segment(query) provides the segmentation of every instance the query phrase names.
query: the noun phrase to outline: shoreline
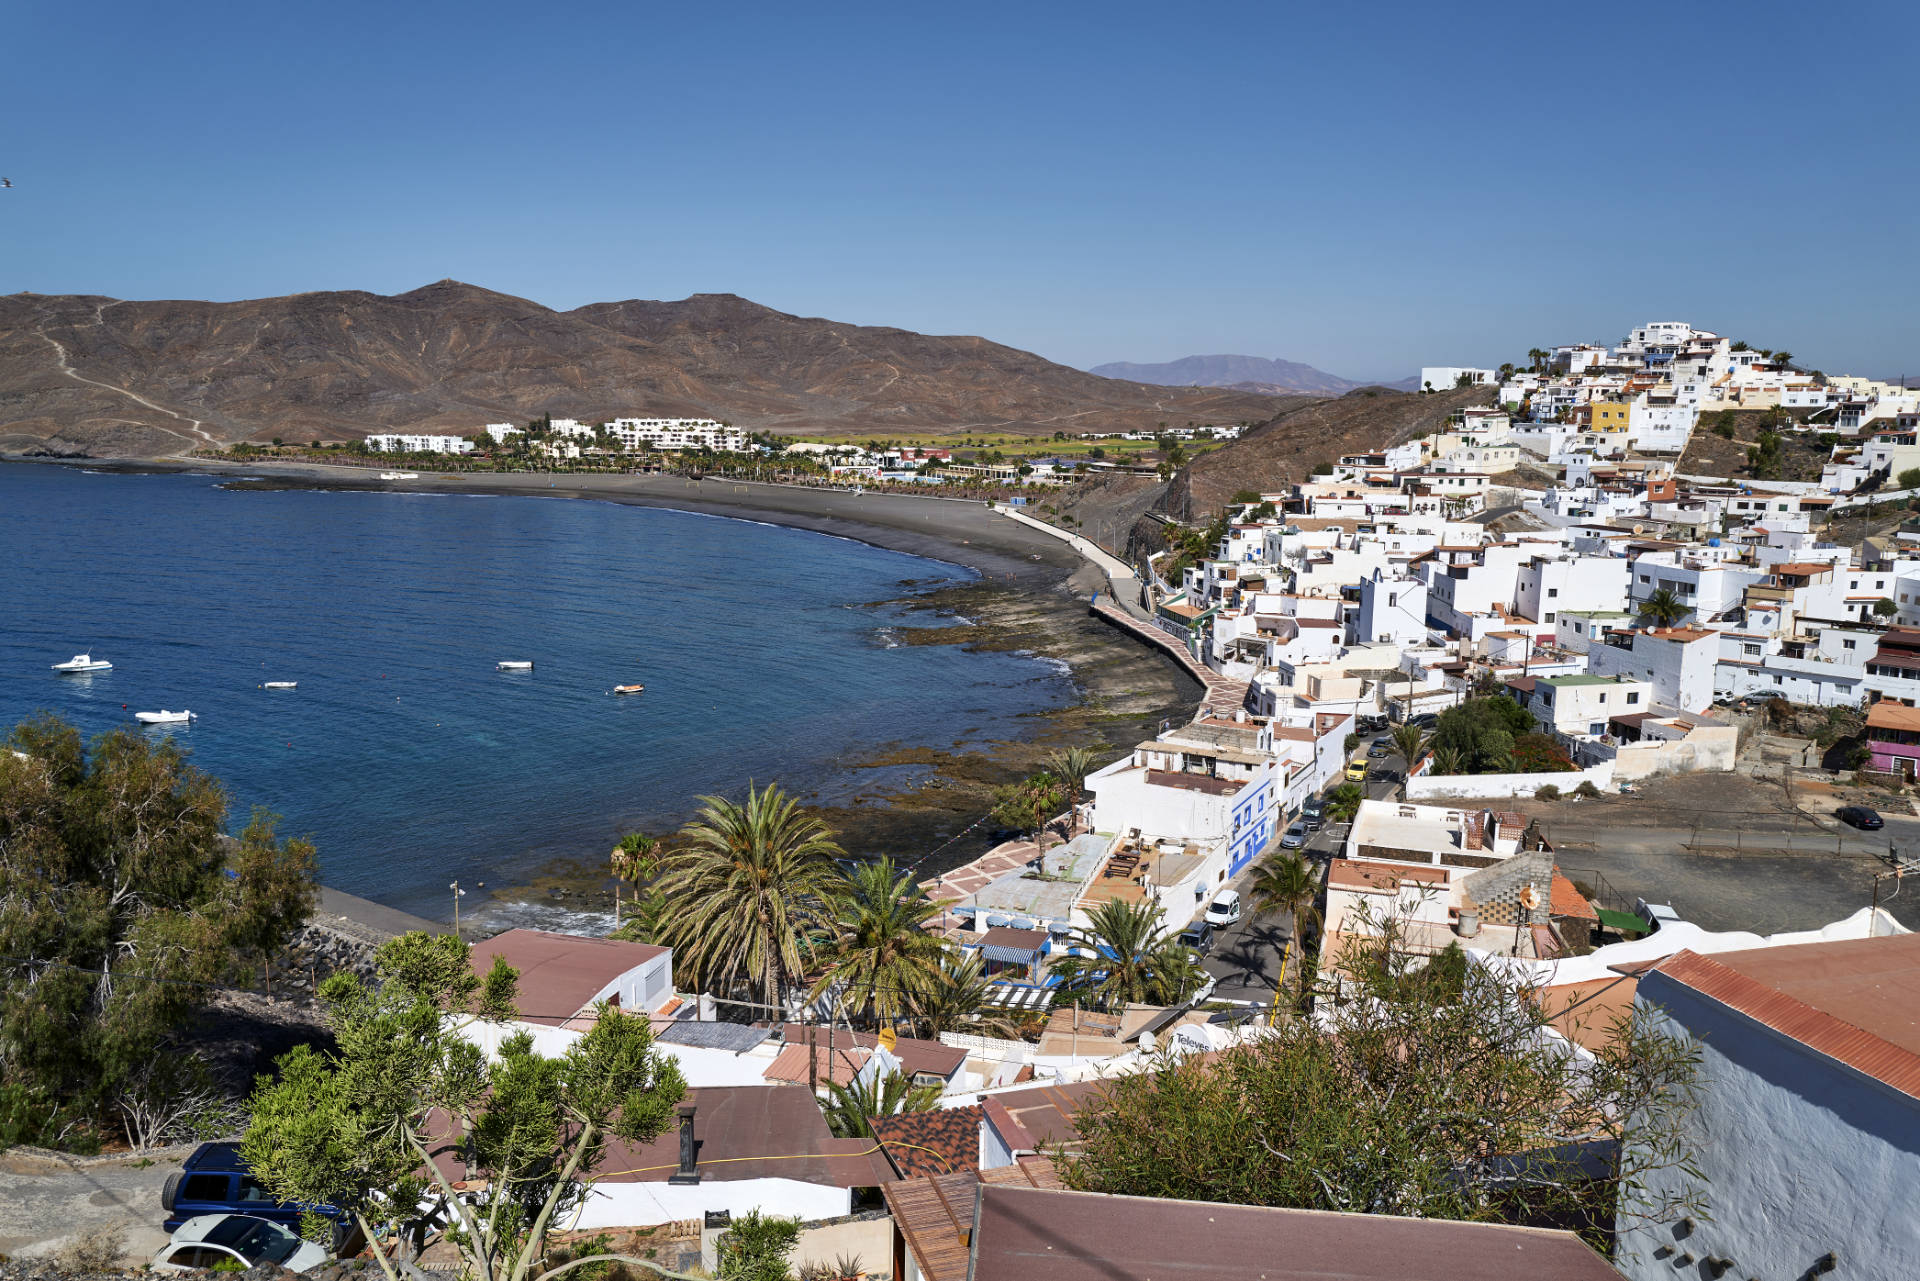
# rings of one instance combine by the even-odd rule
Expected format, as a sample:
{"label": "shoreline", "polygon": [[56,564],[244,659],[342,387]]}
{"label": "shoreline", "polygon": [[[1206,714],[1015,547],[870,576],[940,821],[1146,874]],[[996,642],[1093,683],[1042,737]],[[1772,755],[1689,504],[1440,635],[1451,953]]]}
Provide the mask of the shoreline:
{"label": "shoreline", "polygon": [[332,489],[424,494],[459,494],[584,499],[681,511],[822,533],[972,569],[987,578],[1029,585],[1061,586],[1084,575],[1089,586],[1070,589],[1087,595],[1105,581],[1105,573],[1064,541],[1001,515],[979,500],[912,494],[851,492],[718,477],[696,480],[672,474],[420,472],[416,480],[382,482],[371,469],[310,462],[242,464],[223,460],[179,459],[51,459],[8,455],[0,461],[134,473],[226,476],[258,488]]}
{"label": "shoreline", "polygon": [[[846,779],[885,778],[894,766],[910,765],[930,770],[909,786],[855,787],[852,803],[811,803],[851,851],[891,854],[922,879],[973,859],[994,844],[984,834],[957,844],[946,839],[986,807],[993,784],[1021,776],[1050,748],[1077,740],[1116,751],[1129,746],[1176,705],[1190,707],[1201,691],[1190,675],[1159,649],[1091,614],[1087,597],[1106,586],[1106,572],[1061,538],[1013,520],[978,501],[907,494],[864,494],[716,478],[697,481],[674,475],[422,472],[417,480],[383,483],[363,469],[308,463],[254,465],[205,460],[7,459],[111,472],[205,475],[234,487],[588,499],[801,529],[963,567],[980,577],[948,590],[968,596],[963,626],[928,628],[919,641],[993,650],[1022,649],[1065,663],[1080,694],[1066,706],[1036,716],[1032,729],[984,754],[921,753],[911,762],[882,744],[840,765]],[[553,914],[564,921],[605,916],[612,903],[602,860],[588,854],[504,879],[489,900],[473,904],[471,924],[489,932]],[[386,917],[399,911],[377,903],[358,913],[351,895],[322,886],[335,904],[329,914],[383,934],[392,931]],[[945,613],[955,602],[927,600],[929,612]]]}

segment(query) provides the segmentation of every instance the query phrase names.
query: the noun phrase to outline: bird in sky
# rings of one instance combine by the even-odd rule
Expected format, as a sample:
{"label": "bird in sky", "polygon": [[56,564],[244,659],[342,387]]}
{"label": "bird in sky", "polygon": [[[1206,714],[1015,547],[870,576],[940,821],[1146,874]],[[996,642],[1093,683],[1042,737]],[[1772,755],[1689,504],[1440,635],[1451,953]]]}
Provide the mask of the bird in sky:
{"label": "bird in sky", "polygon": [[0,188],[10,188],[14,185],[9,178],[0,177]]}

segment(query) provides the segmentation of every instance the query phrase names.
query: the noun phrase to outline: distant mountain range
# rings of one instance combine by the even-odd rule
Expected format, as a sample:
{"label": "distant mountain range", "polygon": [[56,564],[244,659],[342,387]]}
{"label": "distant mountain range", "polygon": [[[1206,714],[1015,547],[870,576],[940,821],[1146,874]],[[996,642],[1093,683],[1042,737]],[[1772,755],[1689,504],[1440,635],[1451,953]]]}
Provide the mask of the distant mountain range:
{"label": "distant mountain range", "polygon": [[393,297],[360,291],[319,292],[238,302],[122,301],[103,296],[0,296],[0,450],[83,450],[103,457],[156,455],[242,439],[341,440],[381,431],[472,433],[488,422],[523,421],[547,413],[592,421],[625,414],[715,417],[750,430],[888,437],[934,432],[1137,430],[1165,422],[1237,423],[1268,420],[1280,406],[1270,394],[1227,388],[1182,389],[1104,378],[974,336],[939,336],[790,315],[729,294],[702,294],[675,302],[630,300],[559,310],[450,279]]}
{"label": "distant mountain range", "polygon": [[1300,362],[1243,355],[1203,355],[1161,363],[1114,362],[1093,367],[1089,372],[1104,377],[1166,386],[1227,388],[1276,395],[1340,395],[1363,386],[1384,386],[1398,390],[1417,390],[1417,374],[1392,383],[1367,383],[1339,377]]}

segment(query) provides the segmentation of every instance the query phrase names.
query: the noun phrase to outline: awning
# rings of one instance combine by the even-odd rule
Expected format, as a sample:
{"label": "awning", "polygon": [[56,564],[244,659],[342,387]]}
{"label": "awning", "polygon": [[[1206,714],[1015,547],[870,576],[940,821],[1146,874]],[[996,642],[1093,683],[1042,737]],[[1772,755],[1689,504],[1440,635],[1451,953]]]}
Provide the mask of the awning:
{"label": "awning", "polygon": [[991,1007],[1015,1010],[1037,1011],[1049,1009],[1052,1004],[1052,992],[1047,988],[1030,984],[990,983],[985,990],[983,1003]]}
{"label": "awning", "polygon": [[994,944],[985,944],[979,949],[987,961],[1009,964],[1031,965],[1037,962],[1043,955],[1043,949],[1017,947]]}
{"label": "awning", "polygon": [[1637,915],[1596,906],[1596,912],[1602,927],[1622,932],[1640,934],[1650,933],[1650,927],[1647,921]]}

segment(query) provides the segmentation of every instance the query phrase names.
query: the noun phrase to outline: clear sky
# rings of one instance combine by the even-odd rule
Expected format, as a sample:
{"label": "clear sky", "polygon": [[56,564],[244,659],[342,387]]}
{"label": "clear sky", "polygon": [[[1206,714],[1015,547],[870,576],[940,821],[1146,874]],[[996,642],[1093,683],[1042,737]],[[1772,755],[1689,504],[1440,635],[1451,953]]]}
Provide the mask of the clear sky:
{"label": "clear sky", "polygon": [[0,290],[225,299],[347,287],[394,293],[449,276],[564,308],[598,300],[732,291],[786,311],[942,333],[979,333],[1075,365],[1229,352],[1298,359],[1350,377],[1403,377],[1421,364],[1494,364],[1555,341],[1614,341],[1643,320],[1687,319],[1833,372],[1920,374],[1913,266],[1920,239],[1920,7],[1909,3],[1638,5],[1249,4],[1245,5],[468,3],[179,4],[13,0],[0,27],[0,176]]}

